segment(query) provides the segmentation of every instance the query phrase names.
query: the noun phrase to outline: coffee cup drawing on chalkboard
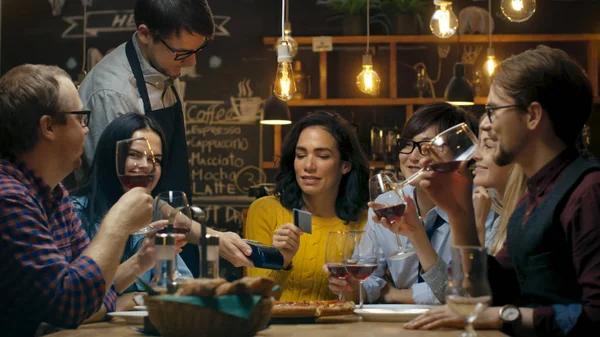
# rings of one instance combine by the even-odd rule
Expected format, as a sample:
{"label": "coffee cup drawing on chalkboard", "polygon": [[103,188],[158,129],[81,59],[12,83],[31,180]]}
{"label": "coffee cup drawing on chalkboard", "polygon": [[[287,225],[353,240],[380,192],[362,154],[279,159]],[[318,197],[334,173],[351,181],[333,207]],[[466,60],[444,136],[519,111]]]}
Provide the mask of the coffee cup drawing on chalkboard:
{"label": "coffee cup drawing on chalkboard", "polygon": [[257,96],[253,96],[254,93],[250,86],[250,81],[248,78],[238,82],[238,97],[230,97],[231,105],[237,116],[238,121],[244,123],[256,123],[260,118],[260,107],[262,103],[262,98]]}

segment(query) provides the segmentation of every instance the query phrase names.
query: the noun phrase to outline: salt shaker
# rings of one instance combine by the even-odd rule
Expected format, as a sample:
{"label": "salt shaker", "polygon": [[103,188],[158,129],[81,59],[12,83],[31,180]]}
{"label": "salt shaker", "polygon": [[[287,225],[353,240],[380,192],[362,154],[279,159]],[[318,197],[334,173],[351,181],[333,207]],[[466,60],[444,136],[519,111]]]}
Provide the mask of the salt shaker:
{"label": "salt shaker", "polygon": [[161,233],[156,235],[155,239],[156,261],[153,280],[152,278],[150,286],[156,291],[160,293],[174,293],[177,286],[175,279],[175,264],[176,252],[175,235],[168,233]]}
{"label": "salt shaker", "polygon": [[[200,273],[201,277],[208,278],[219,278],[219,238],[220,237],[208,234],[203,239],[201,238],[199,243],[200,245]],[[206,259],[204,260],[202,255],[204,250],[206,253]],[[206,247],[206,250],[201,248]]]}

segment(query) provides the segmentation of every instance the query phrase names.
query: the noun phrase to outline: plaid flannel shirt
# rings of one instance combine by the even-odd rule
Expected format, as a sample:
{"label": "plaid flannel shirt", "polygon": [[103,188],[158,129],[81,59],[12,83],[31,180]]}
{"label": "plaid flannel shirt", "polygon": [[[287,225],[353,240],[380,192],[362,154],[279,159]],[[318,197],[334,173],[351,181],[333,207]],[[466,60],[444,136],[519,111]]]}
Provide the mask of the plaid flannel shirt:
{"label": "plaid flannel shirt", "polygon": [[45,182],[23,164],[16,165],[0,159],[0,262],[0,319],[1,335],[18,336],[33,335],[38,325],[43,322],[60,327],[73,328],[100,309],[103,302],[109,311],[115,311],[116,293],[113,284],[107,294],[104,278],[98,265],[90,257],[80,255],[90,242],[75,212],[66,190],[61,184],[52,190]]}

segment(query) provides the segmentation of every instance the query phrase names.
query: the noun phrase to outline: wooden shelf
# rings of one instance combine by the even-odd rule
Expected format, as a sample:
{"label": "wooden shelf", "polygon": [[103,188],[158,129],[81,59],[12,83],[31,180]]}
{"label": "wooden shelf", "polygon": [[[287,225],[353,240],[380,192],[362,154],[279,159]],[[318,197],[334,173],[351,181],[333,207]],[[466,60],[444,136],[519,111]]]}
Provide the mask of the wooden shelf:
{"label": "wooden shelf", "polygon": [[[293,100],[287,101],[288,106],[293,107],[316,107],[339,106],[383,106],[406,105],[423,105],[435,102],[443,102],[444,98],[355,98],[349,99],[344,98],[340,99],[309,99]],[[475,103],[481,105],[486,104],[487,97],[475,97]]]}
{"label": "wooden shelf", "polygon": [[[600,41],[600,34],[498,34],[492,36],[492,42],[497,43],[502,43],[519,42],[523,43],[530,42],[571,42],[594,41]],[[455,35],[446,39],[442,39],[432,35],[375,35],[370,37],[370,44],[407,43],[457,43],[459,38]],[[332,36],[332,44],[365,44],[367,40],[366,36]],[[473,35],[464,35],[460,36],[460,43],[489,43],[488,35]],[[312,44],[313,37],[310,36],[306,37],[293,37],[298,44]],[[265,37],[263,40],[265,45],[274,45],[279,37]]]}
{"label": "wooden shelf", "polygon": [[[433,35],[378,35],[370,37],[370,44],[387,44],[389,48],[389,69],[388,78],[390,91],[388,97],[360,98],[329,98],[327,90],[328,76],[328,56],[326,51],[319,52],[319,83],[318,98],[314,99],[291,100],[286,103],[291,107],[318,107],[341,106],[406,106],[406,121],[410,118],[415,110],[415,106],[436,102],[443,101],[443,98],[397,98],[397,48],[398,44],[448,44],[457,43],[459,39],[456,35],[444,40]],[[598,70],[600,66],[600,34],[497,34],[492,36],[492,42],[497,43],[529,43],[572,42],[585,43],[587,58],[587,65],[586,69],[592,86],[595,104],[600,104],[600,82]],[[344,44],[349,45],[366,44],[367,36],[331,36],[333,44]],[[459,37],[462,44],[471,44],[488,43],[489,35],[464,35]],[[274,138],[274,153],[278,155],[280,151],[281,137],[281,127],[276,127]],[[311,45],[314,37],[310,36],[293,37],[299,45]],[[263,37],[263,43],[268,46],[273,46],[279,37]],[[475,104],[482,105],[486,103],[486,97],[475,97]],[[272,162],[263,162],[263,168],[277,168]],[[373,163],[374,167],[383,167],[383,163]]]}

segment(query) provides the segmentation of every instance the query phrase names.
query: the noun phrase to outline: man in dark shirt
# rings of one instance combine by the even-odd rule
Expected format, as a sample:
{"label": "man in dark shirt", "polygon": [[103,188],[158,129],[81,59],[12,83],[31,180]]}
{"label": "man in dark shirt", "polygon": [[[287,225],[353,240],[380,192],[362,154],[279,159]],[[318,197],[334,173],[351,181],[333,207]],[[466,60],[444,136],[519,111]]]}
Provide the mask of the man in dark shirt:
{"label": "man in dark shirt", "polygon": [[90,111],[82,111],[83,106],[69,75],[57,66],[27,65],[17,66],[0,78],[0,259],[0,336],[33,336],[40,327],[49,325],[61,327],[74,328],[91,316],[100,317],[114,309],[116,296],[113,283],[124,247],[129,235],[149,223],[151,219],[152,197],[139,188],[133,189],[125,194],[105,217],[95,238],[90,242],[60,181],[81,165],[81,157]]}
{"label": "man in dark shirt", "polygon": [[[528,178],[528,191],[511,217],[508,227],[506,245],[496,256],[489,259],[489,277],[495,305],[511,304],[519,307],[502,307],[490,308],[480,315],[479,327],[500,328],[512,334],[522,336],[588,336],[600,327],[600,164],[588,154],[582,155],[576,149],[577,139],[593,108],[593,96],[591,84],[581,67],[560,50],[541,46],[505,60],[498,68],[488,98],[486,111],[491,123],[487,128],[497,142],[494,158],[498,165],[518,163]],[[449,216],[455,246],[479,245],[474,223],[468,176],[465,172],[448,174],[427,172],[421,185]],[[431,328],[457,324],[457,319],[446,309],[439,309],[422,316],[407,324],[406,328]],[[502,315],[509,308],[515,315]]]}

